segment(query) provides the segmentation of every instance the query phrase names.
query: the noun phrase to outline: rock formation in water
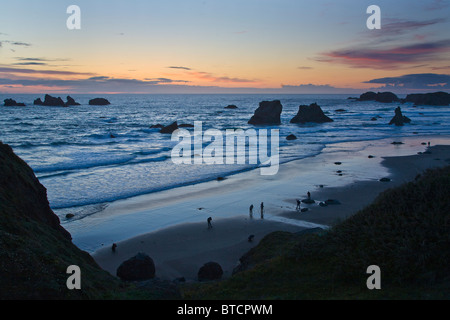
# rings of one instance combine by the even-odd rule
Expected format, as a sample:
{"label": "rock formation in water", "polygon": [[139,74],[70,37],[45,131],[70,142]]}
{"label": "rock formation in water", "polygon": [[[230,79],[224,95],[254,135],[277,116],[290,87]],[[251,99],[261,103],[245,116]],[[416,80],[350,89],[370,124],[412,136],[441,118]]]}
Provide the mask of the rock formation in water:
{"label": "rock formation in water", "polygon": [[299,106],[299,110],[297,114],[290,122],[293,123],[301,123],[299,124],[308,123],[320,123],[333,122],[333,120],[326,116],[322,110],[320,106],[315,103],[312,104],[308,106],[306,105],[301,105]]}
{"label": "rock formation in water", "polygon": [[256,110],[254,114],[248,123],[254,125],[277,125],[281,124],[281,118],[282,106],[280,100],[275,100],[273,101],[266,101],[260,102],[259,106]]}

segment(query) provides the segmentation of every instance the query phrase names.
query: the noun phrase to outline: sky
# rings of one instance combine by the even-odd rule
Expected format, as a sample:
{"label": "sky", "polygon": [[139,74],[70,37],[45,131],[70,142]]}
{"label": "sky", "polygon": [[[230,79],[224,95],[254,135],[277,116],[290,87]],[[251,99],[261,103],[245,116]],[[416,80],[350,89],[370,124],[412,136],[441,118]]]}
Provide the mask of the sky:
{"label": "sky", "polygon": [[[450,91],[450,0],[370,0],[315,0],[126,0],[70,0],[18,0],[12,1],[0,0],[0,93],[278,93],[356,93],[371,90],[402,92]],[[365,23],[371,15],[366,12],[369,5],[377,5],[381,10],[381,29],[370,30]],[[79,30],[68,30],[66,22],[71,15],[66,12],[69,5],[76,5],[81,9]]]}

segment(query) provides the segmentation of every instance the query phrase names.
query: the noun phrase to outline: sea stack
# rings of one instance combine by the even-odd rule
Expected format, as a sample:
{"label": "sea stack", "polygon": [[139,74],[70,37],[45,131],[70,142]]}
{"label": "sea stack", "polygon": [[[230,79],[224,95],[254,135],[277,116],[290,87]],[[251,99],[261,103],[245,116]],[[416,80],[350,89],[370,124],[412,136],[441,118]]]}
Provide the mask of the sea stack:
{"label": "sea stack", "polygon": [[333,122],[333,120],[326,116],[323,112],[320,106],[315,103],[312,104],[308,106],[306,105],[301,105],[299,106],[299,110],[297,114],[290,122],[293,123],[320,123]]}
{"label": "sea stack", "polygon": [[411,121],[408,117],[404,116],[403,115],[400,107],[397,107],[395,110],[395,115],[390,122],[389,125],[395,124],[397,126],[402,126],[406,123],[410,123]]}
{"label": "sea stack", "polygon": [[273,101],[266,101],[260,102],[259,106],[256,110],[254,114],[248,123],[254,125],[277,125],[281,124],[281,118],[282,106],[280,100],[275,100]]}
{"label": "sea stack", "polygon": [[179,129],[179,127],[177,123],[177,121],[176,121],[170,125],[163,127],[160,131],[160,133],[167,134],[172,134],[175,130]]}
{"label": "sea stack", "polygon": [[107,99],[101,98],[94,98],[96,99],[92,99],[89,101],[89,105],[101,106],[110,105],[110,103]]}
{"label": "sea stack", "polygon": [[25,106],[25,104],[23,103],[17,103],[15,100],[11,99],[5,99],[4,102],[4,106],[8,107],[15,106]]}

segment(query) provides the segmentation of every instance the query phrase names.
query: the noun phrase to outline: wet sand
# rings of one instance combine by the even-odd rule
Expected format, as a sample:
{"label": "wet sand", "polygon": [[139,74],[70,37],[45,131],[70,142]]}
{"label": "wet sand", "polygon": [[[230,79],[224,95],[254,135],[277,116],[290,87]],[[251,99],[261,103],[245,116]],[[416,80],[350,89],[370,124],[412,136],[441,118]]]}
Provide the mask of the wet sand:
{"label": "wet sand", "polygon": [[[117,217],[128,217],[119,215],[120,210],[147,212],[151,209],[153,214],[160,212],[185,209],[188,214],[197,215],[197,221],[178,224],[146,233],[121,241],[117,241],[118,247],[114,254],[108,244],[91,254],[101,267],[115,275],[116,269],[121,263],[139,252],[147,253],[155,261],[157,277],[172,280],[181,276],[191,281],[196,279],[198,270],[204,263],[215,261],[222,265],[225,277],[229,276],[241,256],[258,243],[266,234],[279,230],[295,232],[314,227],[326,228],[346,218],[371,203],[379,193],[387,189],[412,180],[426,169],[450,164],[450,145],[429,147],[430,154],[381,158],[378,154],[372,159],[368,159],[367,148],[361,155],[344,157],[345,150],[340,149],[335,152],[336,157],[326,160],[316,159],[311,166],[328,173],[335,179],[341,179],[345,182],[340,186],[336,183],[325,184],[321,187],[305,175],[304,170],[309,167],[303,162],[300,172],[298,166],[300,162],[286,163],[275,178],[257,178],[248,173],[239,175],[224,184],[210,183],[212,187],[199,195],[193,186],[188,193],[178,190],[170,193],[180,192],[180,199],[174,200],[168,204],[163,201],[148,203],[148,198],[133,199],[116,204]],[[303,213],[295,211],[296,199],[301,199],[309,189],[316,203],[309,205],[301,204],[310,211]],[[377,172],[369,172],[362,181],[358,180],[361,170],[368,170],[366,163],[379,162],[381,166]],[[407,140],[411,147],[422,152],[428,149],[416,138]],[[265,205],[266,214],[264,220],[260,220],[258,199],[269,199]],[[342,204],[323,207],[319,206],[319,202],[329,199],[337,199]],[[253,202],[255,206],[253,220],[248,217],[248,204]],[[208,216],[213,216],[213,228],[208,230],[206,220]],[[391,182],[379,182],[380,177],[390,176]],[[243,178],[253,177],[248,184],[242,185]],[[255,240],[250,244],[247,239],[250,234],[255,235]],[[344,159],[341,165],[335,165],[336,159]],[[222,210],[228,214],[219,214],[221,210],[214,210],[213,206]],[[402,148],[402,146],[387,146],[386,148]],[[295,197],[285,197],[286,194],[295,194]],[[342,171],[341,177],[335,171]]]}

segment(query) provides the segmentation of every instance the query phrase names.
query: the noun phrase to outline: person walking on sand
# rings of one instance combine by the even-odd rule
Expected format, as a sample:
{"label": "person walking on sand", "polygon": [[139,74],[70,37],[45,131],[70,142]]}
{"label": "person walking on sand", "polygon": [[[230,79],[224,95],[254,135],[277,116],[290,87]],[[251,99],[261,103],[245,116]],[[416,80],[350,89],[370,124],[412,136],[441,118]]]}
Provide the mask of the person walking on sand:
{"label": "person walking on sand", "polygon": [[264,204],[262,201],[260,207],[261,219],[264,219]]}
{"label": "person walking on sand", "polygon": [[300,209],[301,201],[297,199],[296,201],[297,203],[296,209],[298,212],[301,208]]}
{"label": "person walking on sand", "polygon": [[251,220],[253,217],[253,208],[254,208],[253,204],[252,204],[249,209],[249,213]]}
{"label": "person walking on sand", "polygon": [[308,190],[307,194],[308,200],[311,200],[311,194]]}
{"label": "person walking on sand", "polygon": [[208,225],[208,229],[211,229],[212,227],[212,222],[211,224],[212,219],[210,216],[207,220]]}

